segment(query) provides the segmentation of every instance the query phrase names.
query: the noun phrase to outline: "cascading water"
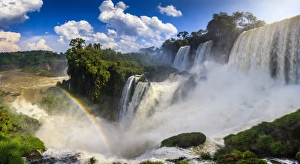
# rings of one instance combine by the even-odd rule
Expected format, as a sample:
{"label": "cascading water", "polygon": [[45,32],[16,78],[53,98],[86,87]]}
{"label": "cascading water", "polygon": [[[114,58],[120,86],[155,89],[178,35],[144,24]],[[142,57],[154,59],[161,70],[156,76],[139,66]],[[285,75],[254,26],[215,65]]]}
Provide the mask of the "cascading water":
{"label": "cascading water", "polygon": [[[135,113],[136,112],[138,107],[150,84],[151,83],[145,82],[138,82],[136,85],[135,89],[130,102],[128,102],[125,104],[123,105],[126,105],[125,109],[127,110],[126,112],[122,112],[122,116],[121,114],[119,120],[121,126],[126,127],[126,128],[130,126],[132,120],[133,120]],[[129,78],[128,80],[130,80]],[[122,109],[124,110],[124,108]],[[126,85],[125,86],[126,88]]]}
{"label": "cascading water", "polygon": [[300,15],[295,17],[278,22],[256,29],[244,32],[239,36],[234,45],[231,52],[230,57],[229,64],[234,65],[238,67],[243,70],[247,71],[251,69],[261,69],[269,72],[272,77],[284,80],[288,83],[295,84],[299,83],[300,71],[299,67],[300,63]]}
{"label": "cascading water", "polygon": [[120,120],[123,115],[126,115],[128,106],[128,104],[132,95],[131,94],[134,90],[135,86],[138,81],[138,79],[141,77],[138,75],[134,75],[136,76],[130,76],[127,80],[124,87],[123,88],[122,95],[120,100],[119,107],[117,115],[118,120]]}
{"label": "cascading water", "polygon": [[190,46],[183,46],[182,48],[181,46],[177,53],[174,60],[173,65],[173,67],[179,70],[180,71],[187,71],[189,69],[190,65],[189,66],[190,60]]}
{"label": "cascading water", "polygon": [[213,41],[208,41],[204,43],[202,43],[200,44],[197,49],[195,58],[194,63],[192,69],[194,69],[199,66],[203,64],[202,63],[205,61],[208,61],[209,59],[210,52],[213,44]]}

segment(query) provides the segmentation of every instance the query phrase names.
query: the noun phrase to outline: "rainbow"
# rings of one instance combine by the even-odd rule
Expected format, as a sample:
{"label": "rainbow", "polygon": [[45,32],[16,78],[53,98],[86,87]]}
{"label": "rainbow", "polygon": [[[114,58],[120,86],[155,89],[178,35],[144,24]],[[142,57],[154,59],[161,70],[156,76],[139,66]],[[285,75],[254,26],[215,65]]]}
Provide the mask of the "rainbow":
{"label": "rainbow", "polygon": [[101,127],[98,123],[95,117],[94,116],[83,103],[67,91],[63,88],[59,87],[56,88],[58,88],[67,96],[69,97],[71,101],[77,105],[87,116],[93,124],[94,124],[97,131],[101,137],[104,142],[107,149],[109,153],[111,153],[111,149],[109,145],[109,143]]}

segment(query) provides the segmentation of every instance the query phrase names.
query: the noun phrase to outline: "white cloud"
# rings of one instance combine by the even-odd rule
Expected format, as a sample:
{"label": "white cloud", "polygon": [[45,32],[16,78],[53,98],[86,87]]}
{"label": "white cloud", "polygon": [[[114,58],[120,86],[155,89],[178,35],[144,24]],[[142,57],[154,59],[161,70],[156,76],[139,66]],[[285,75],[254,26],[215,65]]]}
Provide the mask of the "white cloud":
{"label": "white cloud", "polygon": [[43,1],[41,0],[0,0],[0,8],[1,6],[0,15],[0,26],[5,28],[12,24],[22,22],[30,18],[29,17],[27,14],[29,12],[39,11],[43,4]]}
{"label": "white cloud", "polygon": [[[45,35],[43,36],[37,36],[21,37],[20,42],[19,40],[18,44],[22,51],[27,51],[31,50],[28,44],[35,45],[31,47],[38,47],[35,49],[46,50],[47,50],[47,46],[50,48],[55,52],[64,52],[68,49],[69,45],[67,44],[62,44],[58,42],[57,41],[57,35]],[[43,45],[43,41],[40,40],[45,40],[45,42]],[[42,46],[45,45],[47,45],[46,46]],[[52,51],[49,49],[48,49],[48,50]],[[39,47],[41,48],[38,48]]]}
{"label": "white cloud", "polygon": [[17,45],[17,41],[18,43],[21,37],[21,34],[19,33],[12,32],[8,32],[0,31],[0,52],[10,52],[19,51],[20,49],[21,48]]}
{"label": "white cloud", "polygon": [[105,42],[111,42],[115,40],[113,38],[109,38],[106,34],[98,32],[96,34],[93,29],[93,28],[87,21],[83,20],[77,22],[73,20],[72,21],[68,21],[68,22],[60,26],[56,26],[54,29],[56,33],[56,34],[60,35],[60,38],[58,40],[59,43],[65,44],[65,39],[68,40],[74,39],[77,38],[81,38],[85,40],[86,41]]}
{"label": "white cloud", "polygon": [[37,43],[33,42],[34,43],[27,43],[27,48],[28,46],[29,50],[44,50],[53,51],[52,48],[51,48],[47,45],[46,44],[46,40],[44,39],[40,39]]}
{"label": "white cloud", "polygon": [[117,3],[116,7],[111,0],[104,0],[100,6],[99,5],[100,14],[98,18],[102,22],[106,23],[116,29],[118,34],[120,35],[139,36],[149,37],[153,37],[156,35],[163,35],[167,37],[171,36],[177,33],[177,30],[172,24],[168,23],[164,23],[156,17],[152,17],[144,16],[139,17],[128,13],[124,13],[124,10],[129,7],[127,6],[122,2]]}
{"label": "white cloud", "polygon": [[94,41],[97,42],[98,41],[102,43],[111,42],[115,41],[114,40],[113,38],[109,38],[106,34],[98,32],[94,34],[93,35]]}
{"label": "white cloud", "polygon": [[109,36],[115,38],[113,37],[117,37],[117,35],[116,31],[109,29],[108,28],[108,32],[107,32]]}
{"label": "white cloud", "polygon": [[63,25],[54,27],[56,34],[60,35],[59,42],[62,43],[64,42],[64,39],[70,40],[76,38],[81,38],[87,41],[91,40],[91,38],[94,32],[93,31],[93,27],[86,21],[82,20],[78,22],[77,22],[73,20],[71,21],[69,21]]}
{"label": "white cloud", "polygon": [[64,37],[65,36],[60,36],[58,40],[57,41],[62,44],[65,44]]}
{"label": "white cloud", "polygon": [[[123,12],[129,7],[124,2],[120,1],[116,5],[110,0],[104,0],[100,6],[99,5],[100,14],[98,18],[101,21],[107,24],[109,28],[113,28],[114,30],[108,28],[108,36],[115,39],[115,42],[107,42],[107,45],[113,45],[114,49],[118,51],[126,52],[130,52],[137,51],[141,48],[151,45],[156,46],[160,46],[163,42],[163,40],[168,39],[177,33],[177,29],[172,24],[168,23],[163,23],[159,18],[155,16],[151,17],[145,16],[136,16],[129,13]],[[144,42],[141,41],[144,40]]]}
{"label": "white cloud", "polygon": [[182,16],[182,12],[181,11],[176,9],[173,5],[169,5],[165,7],[162,7],[160,4],[158,7],[161,14],[165,14],[164,13],[169,16],[176,17]]}

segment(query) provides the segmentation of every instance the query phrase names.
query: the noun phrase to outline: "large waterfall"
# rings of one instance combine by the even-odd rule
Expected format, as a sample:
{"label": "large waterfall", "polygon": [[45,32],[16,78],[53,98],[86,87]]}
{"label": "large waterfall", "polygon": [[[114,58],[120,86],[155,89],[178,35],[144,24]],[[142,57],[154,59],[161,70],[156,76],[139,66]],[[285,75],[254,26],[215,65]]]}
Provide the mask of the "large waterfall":
{"label": "large waterfall", "polygon": [[261,69],[269,72],[272,77],[284,80],[288,83],[294,84],[299,83],[300,70],[299,66],[300,62],[300,16],[295,17],[278,22],[256,29],[244,32],[239,36],[234,45],[232,49],[230,57],[229,64],[235,65],[241,69],[247,71],[251,69]]}
{"label": "large waterfall", "polygon": [[[138,140],[140,150],[142,145],[149,147],[159,143],[164,138],[184,132],[200,131],[207,135],[209,139],[215,141],[229,134],[241,131],[264,121],[271,121],[295,110],[300,107],[300,102],[297,98],[300,92],[300,87],[296,85],[287,85],[280,80],[282,79],[291,84],[298,83],[299,70],[298,72],[300,45],[300,17],[296,17],[275,23],[256,29],[242,33],[236,41],[232,50],[228,65],[224,65],[216,63],[210,60],[210,53],[213,43],[210,41],[200,44],[194,56],[188,46],[181,47],[176,55],[173,65],[177,70],[186,72],[172,75],[166,81],[157,83],[151,82],[144,83],[139,82],[132,97],[127,105],[128,116],[124,117],[131,123],[126,125],[126,137],[133,136]],[[146,89],[141,89],[138,85],[147,86]],[[144,96],[134,96],[138,93]]]}

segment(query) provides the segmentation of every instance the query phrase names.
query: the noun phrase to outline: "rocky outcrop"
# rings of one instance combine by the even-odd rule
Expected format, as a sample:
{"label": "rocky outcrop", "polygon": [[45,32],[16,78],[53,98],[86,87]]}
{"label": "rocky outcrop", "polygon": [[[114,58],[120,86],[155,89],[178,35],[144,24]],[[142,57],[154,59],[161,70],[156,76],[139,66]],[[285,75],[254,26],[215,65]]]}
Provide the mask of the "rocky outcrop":
{"label": "rocky outcrop", "polygon": [[206,141],[206,137],[203,133],[199,132],[193,132],[191,133],[183,133],[166,139],[161,142],[161,147],[174,147],[187,148],[193,146],[198,146]]}

